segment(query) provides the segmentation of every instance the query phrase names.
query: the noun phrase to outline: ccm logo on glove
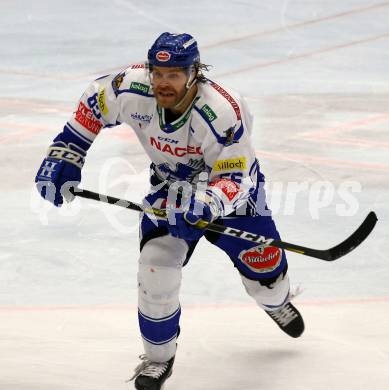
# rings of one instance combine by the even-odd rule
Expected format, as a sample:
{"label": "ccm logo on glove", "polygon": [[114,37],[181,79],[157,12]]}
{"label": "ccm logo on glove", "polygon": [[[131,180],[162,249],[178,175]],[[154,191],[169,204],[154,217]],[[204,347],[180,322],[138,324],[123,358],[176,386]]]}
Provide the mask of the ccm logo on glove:
{"label": "ccm logo on glove", "polygon": [[50,147],[48,151],[48,153],[47,157],[67,161],[75,165],[81,169],[84,165],[85,159],[82,155],[72,151],[67,148],[61,147]]}
{"label": "ccm logo on glove", "polygon": [[35,180],[38,190],[42,197],[59,207],[63,204],[64,198],[69,202],[73,200],[74,196],[70,191],[71,187],[76,189],[81,180],[81,170],[84,164],[85,160],[86,151],[76,145],[71,143],[67,144],[61,141],[53,144],[49,149],[46,157],[43,161],[36,176]]}

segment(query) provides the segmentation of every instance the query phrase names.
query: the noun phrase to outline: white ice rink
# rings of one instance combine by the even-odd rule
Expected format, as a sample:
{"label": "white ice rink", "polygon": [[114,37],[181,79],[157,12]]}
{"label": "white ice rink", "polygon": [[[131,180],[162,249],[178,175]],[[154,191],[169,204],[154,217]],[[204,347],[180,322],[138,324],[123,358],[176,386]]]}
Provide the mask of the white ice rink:
{"label": "white ice rink", "polygon": [[[371,209],[377,213],[379,221],[371,236],[354,252],[331,264],[295,254],[288,254],[292,285],[301,285],[305,292],[295,300],[305,319],[307,329],[302,339],[293,340],[284,335],[245,293],[236,271],[223,253],[201,241],[184,273],[182,292],[182,329],[174,372],[165,390],[384,390],[389,388],[389,228],[389,1],[348,0],[198,1],[113,1],[1,0],[0,5],[0,339],[0,390],[124,390],[142,351],[136,316],[137,213],[81,199],[60,211],[40,199],[34,188],[33,179],[49,144],[71,114],[81,93],[95,77],[120,71],[130,63],[143,61],[152,42],[162,31],[189,32],[198,39],[203,62],[214,66],[208,76],[242,92],[255,115],[254,144],[268,183],[268,198],[284,240],[322,249],[333,245],[351,233]],[[123,126],[101,133],[90,151],[83,172],[83,187],[138,201],[146,191],[148,161],[130,128]]]}

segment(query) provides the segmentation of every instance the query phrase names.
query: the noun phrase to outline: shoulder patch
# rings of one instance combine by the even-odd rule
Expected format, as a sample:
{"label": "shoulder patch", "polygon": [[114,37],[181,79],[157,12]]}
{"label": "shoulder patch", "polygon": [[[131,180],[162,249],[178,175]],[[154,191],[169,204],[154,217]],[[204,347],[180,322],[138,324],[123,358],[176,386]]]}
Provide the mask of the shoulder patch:
{"label": "shoulder patch", "polygon": [[217,117],[217,116],[213,110],[206,104],[205,103],[201,109],[202,113],[203,112],[210,122],[214,121]]}
{"label": "shoulder patch", "polygon": [[118,95],[118,91],[120,87],[123,82],[125,76],[125,72],[121,72],[116,76],[115,77],[112,81],[112,87],[114,92],[116,96]]}
{"label": "shoulder patch", "polygon": [[130,90],[143,93],[146,94],[148,94],[150,88],[148,85],[138,82],[131,82],[130,86]]}
{"label": "shoulder patch", "polygon": [[243,133],[243,126],[236,130],[236,125],[235,125],[224,131],[225,137],[223,137],[224,141],[224,146],[229,146],[235,143],[238,143]]}

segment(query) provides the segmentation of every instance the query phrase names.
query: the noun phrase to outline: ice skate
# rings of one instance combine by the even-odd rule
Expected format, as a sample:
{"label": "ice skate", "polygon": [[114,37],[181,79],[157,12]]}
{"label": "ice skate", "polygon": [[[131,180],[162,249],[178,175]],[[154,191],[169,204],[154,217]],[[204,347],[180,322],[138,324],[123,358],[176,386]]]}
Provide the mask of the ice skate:
{"label": "ice skate", "polygon": [[294,338],[300,337],[304,330],[304,322],[302,317],[298,310],[289,302],[285,305],[282,308],[270,311],[265,311],[277,324],[285,333]]}
{"label": "ice skate", "polygon": [[150,361],[145,355],[141,355],[140,358],[142,361],[135,369],[134,375],[130,378],[129,382],[135,379],[131,389],[142,390],[161,390],[167,378],[171,377],[174,360],[174,357],[167,361],[162,363],[154,362]]}

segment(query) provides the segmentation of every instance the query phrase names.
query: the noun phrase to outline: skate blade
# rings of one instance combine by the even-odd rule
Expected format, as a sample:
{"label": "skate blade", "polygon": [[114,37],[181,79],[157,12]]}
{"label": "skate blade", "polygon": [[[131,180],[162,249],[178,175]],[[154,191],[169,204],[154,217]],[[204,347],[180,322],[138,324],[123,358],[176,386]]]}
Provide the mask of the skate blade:
{"label": "skate blade", "polygon": [[[135,380],[131,381],[129,380],[125,382],[128,383],[129,387],[129,390],[138,390],[135,386]],[[164,390],[165,389],[166,381],[171,376],[173,372],[172,369],[171,371],[167,377],[165,381],[162,385],[160,389],[160,390]]]}
{"label": "skate blade", "polygon": [[[136,383],[132,382],[130,383],[129,384],[129,390],[138,390],[135,386],[135,384]],[[164,390],[165,388],[166,383],[166,382],[162,384],[164,385],[162,385],[160,390]]]}
{"label": "skate blade", "polygon": [[[136,389],[135,384],[134,382],[133,382],[129,384],[129,390],[137,390],[139,389]],[[165,389],[166,381],[162,386],[160,390],[164,390]]]}

